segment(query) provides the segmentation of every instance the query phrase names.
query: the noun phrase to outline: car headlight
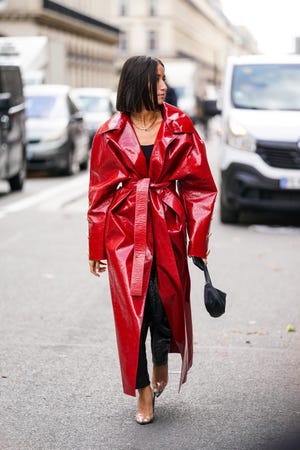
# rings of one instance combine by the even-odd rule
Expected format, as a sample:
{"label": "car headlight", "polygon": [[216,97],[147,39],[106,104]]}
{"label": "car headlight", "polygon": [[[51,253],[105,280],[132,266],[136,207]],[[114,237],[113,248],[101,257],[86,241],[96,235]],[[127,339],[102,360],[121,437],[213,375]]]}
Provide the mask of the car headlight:
{"label": "car headlight", "polygon": [[253,136],[250,135],[245,127],[237,122],[230,120],[228,124],[227,137],[227,142],[229,146],[242,150],[254,152],[256,149],[256,142]]}
{"label": "car headlight", "polygon": [[46,134],[43,139],[43,141],[51,142],[56,141],[66,141],[67,139],[67,133],[65,129],[63,130],[61,130]]}

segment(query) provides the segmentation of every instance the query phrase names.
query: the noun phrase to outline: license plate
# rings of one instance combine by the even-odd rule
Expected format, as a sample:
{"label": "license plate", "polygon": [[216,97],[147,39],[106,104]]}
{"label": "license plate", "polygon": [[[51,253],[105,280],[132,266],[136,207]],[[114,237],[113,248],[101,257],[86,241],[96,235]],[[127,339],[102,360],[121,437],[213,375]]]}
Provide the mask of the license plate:
{"label": "license plate", "polygon": [[298,177],[285,177],[280,179],[280,188],[283,189],[300,189],[300,176]]}

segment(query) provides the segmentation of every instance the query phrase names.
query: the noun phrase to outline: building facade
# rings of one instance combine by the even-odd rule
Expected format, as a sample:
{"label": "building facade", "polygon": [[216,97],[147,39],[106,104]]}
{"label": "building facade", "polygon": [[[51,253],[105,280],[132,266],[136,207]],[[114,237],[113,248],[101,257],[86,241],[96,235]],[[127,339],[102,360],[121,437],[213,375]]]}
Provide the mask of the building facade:
{"label": "building facade", "polygon": [[64,70],[56,71],[64,74],[64,82],[74,86],[94,86],[116,88],[118,73],[123,62],[129,56],[137,54],[148,54],[157,56],[165,61],[170,60],[186,59],[197,63],[203,80],[216,85],[220,85],[226,58],[231,54],[257,53],[256,44],[249,32],[233,26],[222,12],[220,1],[216,0],[64,0],[57,1],[45,0],[27,0],[20,5],[20,0],[0,0],[0,35],[5,36],[46,36],[59,47],[63,47],[59,54],[64,55],[54,67],[59,64],[64,66]]}
{"label": "building facade", "polygon": [[[0,5],[0,30],[1,36],[44,36],[48,38],[52,48],[59,49],[57,61],[54,56],[48,61],[49,69],[52,75],[48,81],[53,82],[64,82],[74,87],[81,86],[115,87],[116,77],[114,66],[116,58],[119,40],[119,28],[101,19],[102,16],[96,14],[99,4],[96,0],[85,1],[75,0],[71,1],[27,0],[20,5],[19,0],[1,0]],[[60,66],[65,66],[62,71]]]}
{"label": "building facade", "polygon": [[109,3],[110,7],[105,12],[108,18],[121,29],[119,49],[119,67],[126,57],[136,54],[152,54],[160,57],[164,60],[186,58],[197,62],[202,72],[204,79],[211,83],[220,84],[226,59],[230,55],[237,55],[247,53],[257,53],[257,46],[250,33],[235,27],[231,24],[222,11],[220,2],[216,0],[138,0],[111,0]]}

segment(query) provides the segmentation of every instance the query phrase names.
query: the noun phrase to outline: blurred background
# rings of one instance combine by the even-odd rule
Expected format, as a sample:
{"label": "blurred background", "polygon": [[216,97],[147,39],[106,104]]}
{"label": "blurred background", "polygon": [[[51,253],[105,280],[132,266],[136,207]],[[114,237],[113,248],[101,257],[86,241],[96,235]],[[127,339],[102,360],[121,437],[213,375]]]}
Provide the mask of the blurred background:
{"label": "blurred background", "polygon": [[[20,63],[25,82],[65,83],[75,87],[99,87],[116,89],[119,70],[126,57],[137,54],[152,54],[159,57],[164,61],[193,61],[196,67],[199,79],[202,83],[199,89],[204,88],[205,83],[220,85],[226,57],[233,54],[256,53],[260,51],[256,38],[245,26],[233,24],[229,16],[225,15],[224,5],[219,1],[188,1],[168,0],[163,2],[144,0],[137,2],[130,0],[112,0],[108,2],[92,0],[81,0],[49,1],[29,0],[22,7],[17,0],[2,0],[1,5],[1,36],[20,38],[1,42],[1,61],[9,59],[9,46],[12,54],[10,60]],[[30,40],[21,37],[36,37]]]}
{"label": "blurred background", "polygon": [[[267,1],[201,0],[142,0],[138,2],[131,0],[112,0],[108,2],[92,0],[67,0],[63,1],[39,0],[29,0],[22,5],[16,0],[1,0],[0,5],[0,52],[2,111],[1,127],[2,153],[0,157],[0,178],[8,181],[12,190],[22,189],[27,170],[54,170],[70,175],[88,167],[88,151],[97,128],[114,112],[118,78],[121,66],[127,57],[137,54],[147,54],[159,57],[164,61],[169,89],[166,100],[175,104],[189,115],[198,126],[203,136],[207,138],[210,119],[221,113],[221,89],[224,84],[225,69],[229,57],[252,54],[296,54],[300,52],[300,41],[298,24],[299,4],[296,0],[278,1],[271,4]],[[14,126],[19,141],[13,158],[5,154],[4,148],[11,139],[9,131]],[[63,117],[49,125],[48,117],[54,117],[65,100]],[[69,86],[62,101],[62,93],[46,87],[53,84]],[[34,85],[45,85],[33,95],[30,86],[23,93],[23,86]],[[17,108],[18,115],[6,114],[11,106]],[[219,123],[214,130],[221,135],[224,131]],[[23,97],[25,93],[26,107],[22,113]],[[6,98],[7,94],[12,96],[10,101]]]}
{"label": "blurred background", "polygon": [[[299,113],[299,73],[300,33],[298,23],[300,4],[295,0],[278,1],[274,2],[253,0],[240,2],[232,0],[140,0],[112,0],[108,2],[92,0],[68,0],[55,2],[50,0],[29,0],[21,6],[17,0],[1,0],[0,5],[0,98],[1,126],[0,179],[5,180],[10,191],[22,190],[27,174],[42,171],[64,175],[73,175],[88,168],[90,148],[96,129],[115,112],[116,91],[120,70],[125,60],[131,55],[144,54],[157,56],[164,62],[168,86],[166,101],[176,105],[190,116],[206,140],[217,136],[221,197],[221,220],[225,223],[238,222],[240,211],[248,209],[272,209],[299,212],[300,189],[299,160],[300,135],[298,131]],[[246,90],[257,99],[266,98],[259,105],[250,101],[235,105],[233,99],[246,94]],[[237,171],[232,169],[234,164],[247,164],[251,169]],[[272,110],[270,115],[253,113],[254,108],[261,111]],[[281,99],[274,103],[274,90],[281,92]],[[267,205],[263,202],[265,195],[273,201]],[[293,111],[292,115],[282,114],[282,110]],[[277,137],[278,125],[283,133]],[[252,55],[252,59],[242,59],[246,55]],[[263,126],[257,131],[258,121]],[[294,69],[286,69],[292,63]]]}
{"label": "blurred background", "polygon": [[92,0],[78,0],[52,1],[28,0],[22,7],[17,0],[2,0],[0,6],[1,37],[19,37],[11,40],[1,40],[1,62],[11,60],[20,64],[25,82],[65,83],[75,87],[101,87],[115,89],[119,70],[124,60],[129,56],[136,54],[152,54],[158,56],[164,61],[194,61],[201,82],[200,91],[208,83],[220,86],[227,56],[234,55],[272,52],[277,53],[296,53],[296,39],[299,34],[297,19],[299,12],[299,5],[296,0],[278,1],[271,5],[269,1],[201,0],[168,0],[161,2],[154,0],[142,0],[138,2],[131,0],[112,0],[108,2]]}

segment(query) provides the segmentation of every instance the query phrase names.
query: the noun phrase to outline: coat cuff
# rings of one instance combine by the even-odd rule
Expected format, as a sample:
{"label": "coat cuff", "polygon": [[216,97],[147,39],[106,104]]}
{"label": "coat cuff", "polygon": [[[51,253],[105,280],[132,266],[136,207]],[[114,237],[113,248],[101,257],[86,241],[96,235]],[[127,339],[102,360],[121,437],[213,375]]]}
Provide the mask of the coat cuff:
{"label": "coat cuff", "polygon": [[101,243],[98,234],[97,236],[90,234],[89,237],[89,260],[102,260],[106,259],[106,253]]}
{"label": "coat cuff", "polygon": [[206,259],[205,258],[207,257],[208,243],[209,242],[206,242],[199,246],[199,242],[197,245],[195,245],[191,242],[189,242],[188,251],[188,256],[192,257],[193,256]]}

